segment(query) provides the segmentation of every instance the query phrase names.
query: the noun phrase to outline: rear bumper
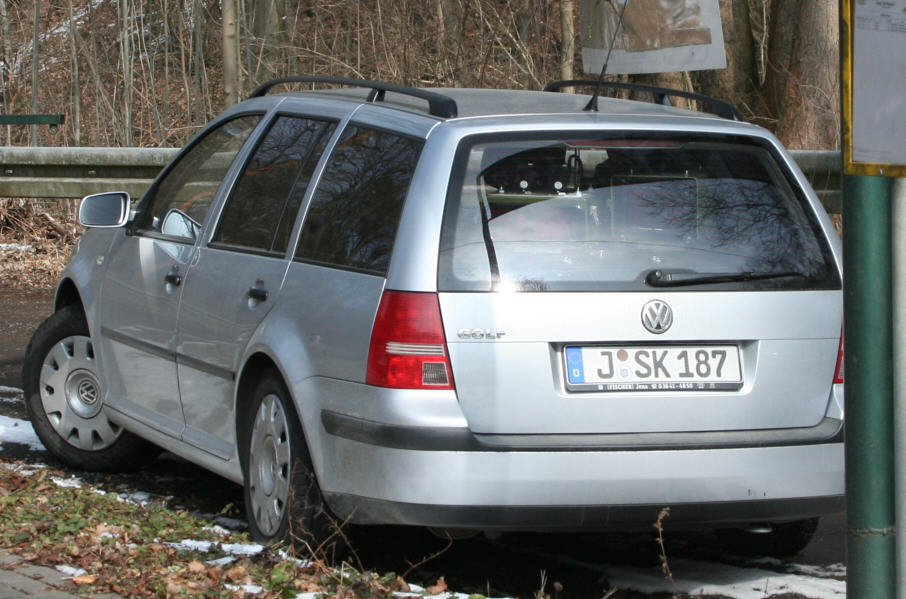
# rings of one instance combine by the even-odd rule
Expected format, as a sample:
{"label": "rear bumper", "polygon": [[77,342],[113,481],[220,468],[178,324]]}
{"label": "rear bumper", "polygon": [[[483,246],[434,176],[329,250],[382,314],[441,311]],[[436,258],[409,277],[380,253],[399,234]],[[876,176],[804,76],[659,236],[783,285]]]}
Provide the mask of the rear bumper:
{"label": "rear bumper", "polygon": [[[361,419],[352,419],[340,427],[335,413],[325,418],[322,441],[326,459],[319,474],[327,501],[337,516],[355,523],[384,523],[508,530],[571,530],[648,528],[663,507],[671,507],[670,522],[721,525],[790,520],[843,511],[843,444],[835,433],[826,442],[738,447],[620,447],[580,446],[487,448],[474,439],[458,450],[441,449],[445,445],[464,444],[464,433],[448,428],[422,429],[414,436],[393,438],[394,429],[378,424],[365,436]],[[412,448],[421,441],[436,448]]]}
{"label": "rear bumper", "polygon": [[297,403],[322,491],[337,517],[361,524],[400,524],[495,530],[561,530],[648,529],[662,508],[671,507],[671,524],[724,525],[786,521],[843,511],[844,486],[843,422],[833,410],[816,427],[751,431],[591,435],[475,435],[469,429],[453,392],[400,392],[326,379],[309,379],[295,389],[297,397],[308,397],[309,401]]}
{"label": "rear bumper", "polygon": [[506,506],[414,504],[341,494],[327,494],[326,499],[333,510],[352,523],[389,523],[446,528],[460,528],[490,530],[537,531],[650,530],[663,508],[670,507],[669,520],[671,528],[737,526],[756,523],[791,521],[844,511],[843,495],[822,497],[742,501],[727,501],[685,504],[675,503],[644,505],[547,505],[543,506],[511,505]]}

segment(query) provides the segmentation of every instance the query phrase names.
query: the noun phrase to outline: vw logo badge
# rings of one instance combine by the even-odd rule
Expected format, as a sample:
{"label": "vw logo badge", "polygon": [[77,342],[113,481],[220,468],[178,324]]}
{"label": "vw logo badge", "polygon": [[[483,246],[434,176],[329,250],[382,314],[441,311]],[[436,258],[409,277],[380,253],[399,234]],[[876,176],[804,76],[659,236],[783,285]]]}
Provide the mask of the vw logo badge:
{"label": "vw logo badge", "polygon": [[672,324],[673,320],[673,314],[672,310],[666,302],[659,300],[653,300],[648,302],[643,306],[641,316],[642,323],[649,332],[656,334],[661,334],[668,330]]}

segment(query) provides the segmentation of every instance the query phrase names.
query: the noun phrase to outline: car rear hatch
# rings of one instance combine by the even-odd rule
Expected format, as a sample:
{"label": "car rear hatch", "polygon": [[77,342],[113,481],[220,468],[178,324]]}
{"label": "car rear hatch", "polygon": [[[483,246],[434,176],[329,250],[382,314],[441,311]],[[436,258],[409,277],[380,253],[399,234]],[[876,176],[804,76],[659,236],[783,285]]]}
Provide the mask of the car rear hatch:
{"label": "car rear hatch", "polygon": [[458,149],[445,210],[438,273],[439,302],[457,396],[473,432],[491,434],[557,434],[724,431],[809,427],[819,423],[826,412],[840,344],[842,301],[840,276],[826,236],[805,194],[768,143],[739,135],[579,133],[465,137]]}

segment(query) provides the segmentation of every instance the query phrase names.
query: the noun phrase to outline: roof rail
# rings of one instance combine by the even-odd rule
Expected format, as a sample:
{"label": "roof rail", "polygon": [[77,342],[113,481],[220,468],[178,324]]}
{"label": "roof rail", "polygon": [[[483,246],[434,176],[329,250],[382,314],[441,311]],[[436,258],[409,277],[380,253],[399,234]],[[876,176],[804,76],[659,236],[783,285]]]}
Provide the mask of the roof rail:
{"label": "roof rail", "polygon": [[428,103],[430,115],[442,118],[455,118],[458,113],[458,108],[456,103],[452,98],[436,92],[423,89],[383,82],[327,76],[292,76],[268,81],[253,91],[249,98],[254,98],[266,95],[270,89],[278,85],[288,83],[325,83],[366,88],[371,90],[367,98],[367,102],[377,102],[384,101],[385,93],[389,92],[401,94],[426,100]]}
{"label": "roof rail", "polygon": [[[665,104],[665,99],[669,96],[680,97],[698,101],[709,106],[714,114],[731,120],[742,121],[742,117],[736,107],[730,103],[697,93],[640,84],[602,81],[600,86],[615,89],[623,89],[646,92],[653,94],[656,103]],[[597,80],[564,80],[548,83],[544,91],[554,92],[566,87],[586,87],[599,85]]]}

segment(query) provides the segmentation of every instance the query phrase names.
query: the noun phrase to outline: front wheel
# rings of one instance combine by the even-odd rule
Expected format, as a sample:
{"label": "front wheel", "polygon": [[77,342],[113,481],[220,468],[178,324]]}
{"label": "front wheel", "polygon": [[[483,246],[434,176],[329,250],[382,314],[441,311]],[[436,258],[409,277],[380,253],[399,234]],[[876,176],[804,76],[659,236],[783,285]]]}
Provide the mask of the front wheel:
{"label": "front wheel", "polygon": [[85,319],[80,311],[72,307],[66,307],[54,313],[39,326],[28,344],[23,365],[23,383],[27,412],[36,434],[49,452],[68,466],[90,471],[116,471],[132,469],[157,453],[147,442],[127,432],[107,419],[103,409],[102,385],[98,372],[94,347]]}
{"label": "front wheel", "polygon": [[810,543],[817,529],[819,517],[800,520],[771,525],[769,532],[755,532],[743,529],[719,529],[715,531],[722,543],[730,550],[743,555],[752,555],[776,557],[786,557],[798,554]]}
{"label": "front wheel", "polygon": [[343,547],[343,536],[326,508],[307,448],[299,420],[293,407],[289,392],[279,376],[271,372],[264,375],[255,388],[243,434],[244,496],[246,513],[252,538],[259,542],[270,544],[286,543],[317,557],[330,557]]}

